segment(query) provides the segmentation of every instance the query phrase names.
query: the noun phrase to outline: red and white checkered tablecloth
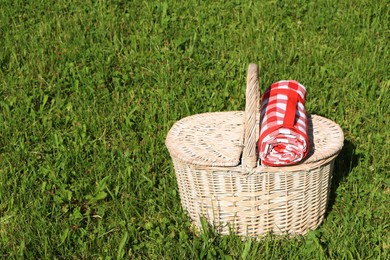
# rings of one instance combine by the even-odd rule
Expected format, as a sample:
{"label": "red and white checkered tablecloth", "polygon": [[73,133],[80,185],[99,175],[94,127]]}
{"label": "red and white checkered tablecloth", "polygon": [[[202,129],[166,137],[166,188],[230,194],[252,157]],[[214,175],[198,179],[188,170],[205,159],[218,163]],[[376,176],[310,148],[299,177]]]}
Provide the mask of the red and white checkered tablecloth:
{"label": "red and white checkered tablecloth", "polygon": [[261,164],[271,166],[281,166],[295,164],[301,161],[307,154],[309,149],[308,130],[308,122],[305,108],[306,92],[305,87],[296,81],[290,80],[285,80],[274,83],[270,86],[262,96],[260,127],[260,136],[258,144],[259,154],[261,160]]}

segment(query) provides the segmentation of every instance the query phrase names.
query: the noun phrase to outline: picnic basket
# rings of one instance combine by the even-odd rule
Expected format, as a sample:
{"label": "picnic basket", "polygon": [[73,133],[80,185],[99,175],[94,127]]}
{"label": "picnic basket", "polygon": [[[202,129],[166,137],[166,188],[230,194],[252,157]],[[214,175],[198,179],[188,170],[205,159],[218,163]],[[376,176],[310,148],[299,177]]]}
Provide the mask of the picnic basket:
{"label": "picnic basket", "polygon": [[245,111],[213,112],[194,115],[181,119],[172,126],[166,138],[166,144],[173,162],[182,206],[197,227],[201,229],[201,218],[203,217],[221,234],[228,234],[232,231],[238,235],[246,237],[255,237],[264,235],[269,232],[279,235],[284,234],[304,234],[318,226],[323,220],[328,201],[332,172],[335,159],[343,145],[344,138],[341,128],[331,120],[315,115],[308,115],[310,151],[304,161],[294,166],[274,167],[259,165],[256,143],[259,137],[259,99],[258,66],[250,63],[248,70]]}

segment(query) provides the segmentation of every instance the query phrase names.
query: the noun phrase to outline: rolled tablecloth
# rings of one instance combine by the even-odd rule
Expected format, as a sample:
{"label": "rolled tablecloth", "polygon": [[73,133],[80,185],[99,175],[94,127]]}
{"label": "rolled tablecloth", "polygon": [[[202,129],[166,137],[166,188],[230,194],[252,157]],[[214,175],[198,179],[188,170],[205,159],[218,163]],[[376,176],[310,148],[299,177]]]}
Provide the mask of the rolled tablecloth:
{"label": "rolled tablecloth", "polygon": [[304,159],[307,154],[309,149],[308,130],[308,123],[305,106],[306,96],[306,91],[305,87],[296,81],[292,80],[284,80],[275,83],[268,87],[262,97],[261,108],[260,131],[260,137],[258,143],[259,153],[261,164],[271,166],[281,166],[295,164]]}

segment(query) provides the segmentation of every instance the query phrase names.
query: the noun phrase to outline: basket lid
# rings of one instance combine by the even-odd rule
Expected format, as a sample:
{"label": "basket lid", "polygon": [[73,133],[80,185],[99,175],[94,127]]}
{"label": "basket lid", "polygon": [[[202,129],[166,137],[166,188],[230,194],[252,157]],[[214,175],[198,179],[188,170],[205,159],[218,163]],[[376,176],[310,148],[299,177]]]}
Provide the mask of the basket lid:
{"label": "basket lid", "polygon": [[[219,112],[198,114],[184,118],[175,123],[169,132],[166,139],[166,145],[172,157],[176,158],[185,163],[202,166],[237,166],[241,163],[241,159],[243,150],[244,128],[244,111],[238,111],[236,112]],[[299,165],[282,167],[291,167],[302,166],[320,161],[334,156],[338,154],[343,146],[344,138],[342,130],[338,124],[326,118],[316,115],[308,115],[309,135],[310,150],[307,156]],[[277,167],[270,167],[276,169]]]}
{"label": "basket lid", "polygon": [[244,111],[238,111],[236,112],[216,112],[193,115],[182,119],[176,122],[168,133],[166,140],[166,145],[172,157],[177,158],[186,163],[204,166],[236,166],[240,164],[241,160],[241,155],[243,150],[244,128]]}
{"label": "basket lid", "polygon": [[308,129],[309,147],[309,151],[307,155],[299,165],[306,164],[315,163],[326,159],[331,158],[336,155],[340,152],[343,146],[344,142],[344,136],[343,132],[341,128],[338,124],[331,120],[321,116],[315,115],[308,115]]}

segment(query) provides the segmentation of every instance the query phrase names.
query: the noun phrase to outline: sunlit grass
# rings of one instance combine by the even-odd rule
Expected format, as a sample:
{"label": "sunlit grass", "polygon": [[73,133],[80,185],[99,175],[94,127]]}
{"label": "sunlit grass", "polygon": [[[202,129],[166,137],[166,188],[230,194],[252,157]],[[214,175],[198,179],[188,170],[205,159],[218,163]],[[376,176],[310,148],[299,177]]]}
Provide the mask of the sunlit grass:
{"label": "sunlit grass", "polygon": [[[27,5],[24,1],[1,1],[0,17],[0,257],[7,258],[153,258],[287,259],[347,258],[352,259],[388,258],[390,242],[389,230],[390,186],[390,133],[388,129],[390,103],[389,52],[389,5],[384,1],[224,1],[220,2],[176,1],[36,1]],[[188,115],[211,111],[243,110],[246,70],[250,62],[259,63],[261,90],[280,79],[296,79],[308,88],[307,111],[333,119],[343,128],[346,140],[344,148],[336,162],[329,207],[325,221],[319,228],[306,236],[291,239],[268,237],[262,241],[242,241],[233,235],[221,237],[210,230],[198,237],[194,234],[189,220],[181,208],[173,166],[164,144],[165,136],[174,122]]]}

